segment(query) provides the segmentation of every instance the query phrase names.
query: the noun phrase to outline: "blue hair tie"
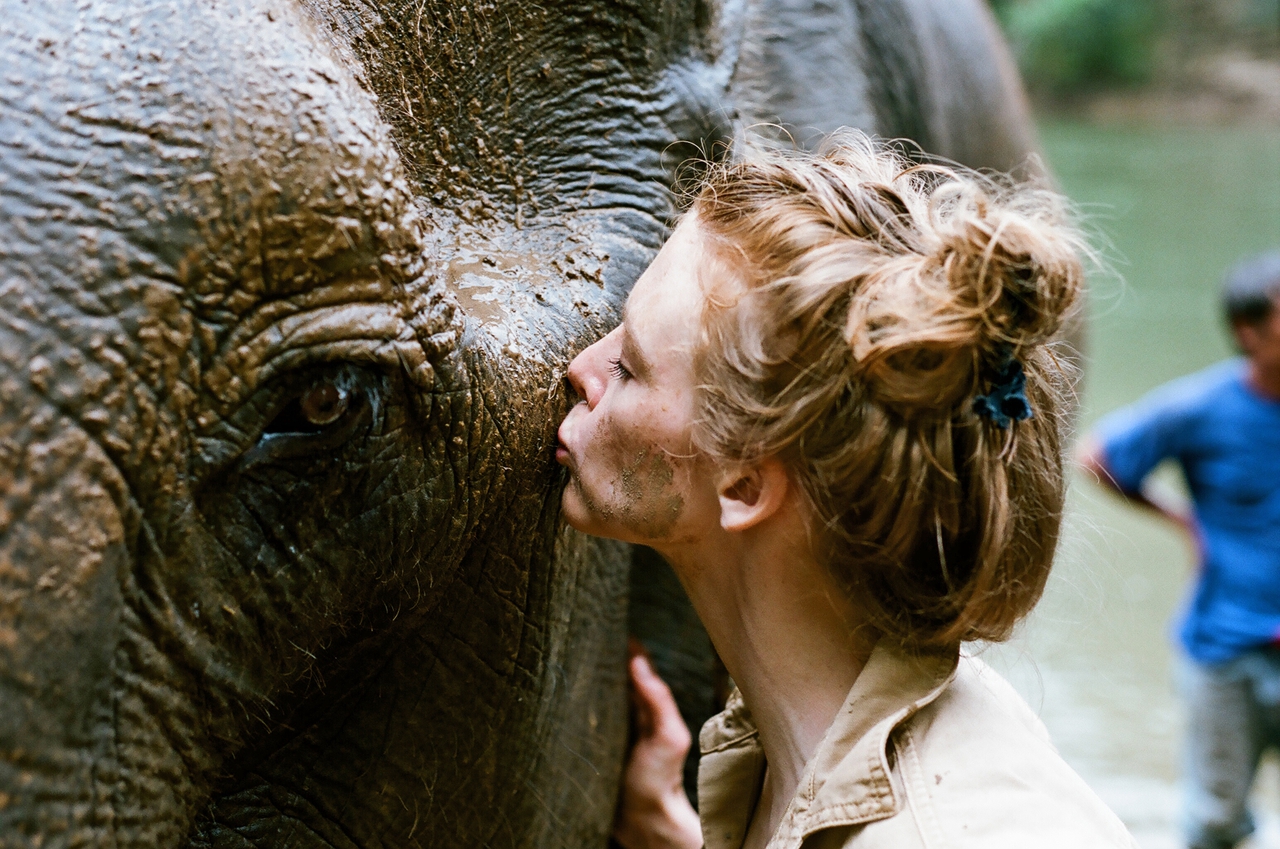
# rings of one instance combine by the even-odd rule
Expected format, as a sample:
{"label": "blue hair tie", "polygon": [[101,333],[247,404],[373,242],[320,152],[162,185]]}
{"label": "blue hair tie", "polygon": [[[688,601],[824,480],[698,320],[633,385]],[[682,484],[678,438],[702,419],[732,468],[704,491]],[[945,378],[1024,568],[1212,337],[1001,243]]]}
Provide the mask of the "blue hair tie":
{"label": "blue hair tie", "polygon": [[1026,380],[1022,363],[1010,353],[991,378],[991,389],[987,394],[976,396],[973,401],[973,409],[979,415],[990,420],[1001,429],[1008,429],[1012,421],[1023,421],[1031,418],[1033,413],[1025,393]]}

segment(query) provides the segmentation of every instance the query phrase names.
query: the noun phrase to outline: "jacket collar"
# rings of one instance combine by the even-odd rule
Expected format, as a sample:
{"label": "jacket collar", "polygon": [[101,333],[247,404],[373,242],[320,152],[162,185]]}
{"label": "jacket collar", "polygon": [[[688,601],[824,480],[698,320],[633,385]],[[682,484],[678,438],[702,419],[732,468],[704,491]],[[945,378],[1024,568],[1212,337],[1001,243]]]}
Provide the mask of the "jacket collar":
{"label": "jacket collar", "polygon": [[[769,845],[769,849],[796,849],[809,834],[826,828],[860,824],[893,816],[904,803],[892,780],[888,746],[893,730],[922,708],[935,700],[955,677],[959,652],[909,654],[882,641],[875,647],[837,715],[802,774],[799,787]],[[737,690],[722,713],[707,722],[700,735],[699,802],[706,849],[740,849],[759,795],[766,762],[755,725]]]}

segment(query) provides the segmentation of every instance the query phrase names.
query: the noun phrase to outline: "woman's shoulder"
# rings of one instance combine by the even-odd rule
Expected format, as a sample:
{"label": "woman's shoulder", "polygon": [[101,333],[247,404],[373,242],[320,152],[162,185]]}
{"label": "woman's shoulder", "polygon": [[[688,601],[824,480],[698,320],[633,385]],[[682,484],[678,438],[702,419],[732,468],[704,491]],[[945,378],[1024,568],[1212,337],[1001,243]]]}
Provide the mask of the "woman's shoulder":
{"label": "woman's shoulder", "polygon": [[[978,658],[962,657],[954,679],[941,695],[897,728],[893,737],[895,780],[908,802],[902,813],[914,820],[925,846],[978,847],[997,849],[1020,847],[1136,847],[1134,842],[1118,818],[1059,755],[1041,721],[1005,679]],[[849,846],[864,846],[860,840]]]}
{"label": "woman's shoulder", "polygon": [[1052,751],[1057,761],[1061,763],[1046,727],[1026,702],[1004,677],[978,657],[962,653],[953,681],[943,693],[913,719],[917,729],[924,726],[938,729],[931,734],[930,745],[942,747],[939,753],[946,752],[947,732],[960,731],[970,733],[984,731],[992,732],[995,738],[985,741],[988,746],[1007,744],[1019,749],[1031,741]]}

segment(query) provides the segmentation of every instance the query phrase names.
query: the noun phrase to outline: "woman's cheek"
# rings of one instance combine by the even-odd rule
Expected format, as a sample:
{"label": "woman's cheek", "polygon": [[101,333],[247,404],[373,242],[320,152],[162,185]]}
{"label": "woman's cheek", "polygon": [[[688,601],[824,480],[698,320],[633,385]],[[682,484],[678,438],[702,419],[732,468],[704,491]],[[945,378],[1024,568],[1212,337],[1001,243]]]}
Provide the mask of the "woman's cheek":
{"label": "woman's cheek", "polygon": [[598,407],[583,423],[579,448],[577,475],[583,486],[595,491],[597,498],[605,495],[611,481],[616,478],[619,459],[618,436],[613,418],[609,412]]}

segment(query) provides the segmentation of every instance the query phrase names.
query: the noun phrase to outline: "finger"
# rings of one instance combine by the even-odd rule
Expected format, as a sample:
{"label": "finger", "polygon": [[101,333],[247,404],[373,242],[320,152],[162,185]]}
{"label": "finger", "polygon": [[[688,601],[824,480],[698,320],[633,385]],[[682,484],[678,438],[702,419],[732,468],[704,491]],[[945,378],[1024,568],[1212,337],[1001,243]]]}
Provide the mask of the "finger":
{"label": "finger", "polygon": [[642,712],[647,714],[645,724],[640,726],[642,736],[654,738],[668,748],[679,751],[681,758],[687,751],[691,742],[691,735],[680,713],[671,690],[657,673],[646,656],[638,655],[631,660],[631,670],[638,717]]}
{"label": "finger", "polygon": [[628,667],[629,675],[629,695],[634,719],[636,734],[639,739],[649,738],[653,735],[655,720],[651,702],[637,682],[641,673],[637,671],[637,664],[644,662],[642,657],[638,656],[630,659]]}
{"label": "finger", "polygon": [[628,636],[628,692],[636,734],[641,738],[646,738],[651,736],[653,732],[653,713],[648,700],[638,692],[634,665],[637,658],[648,658],[648,652],[644,645],[635,636]]}

